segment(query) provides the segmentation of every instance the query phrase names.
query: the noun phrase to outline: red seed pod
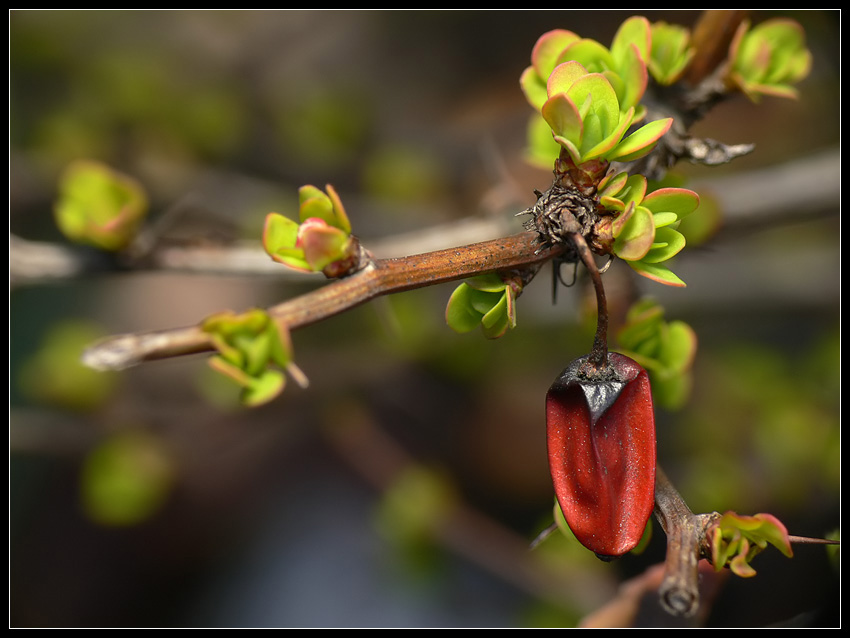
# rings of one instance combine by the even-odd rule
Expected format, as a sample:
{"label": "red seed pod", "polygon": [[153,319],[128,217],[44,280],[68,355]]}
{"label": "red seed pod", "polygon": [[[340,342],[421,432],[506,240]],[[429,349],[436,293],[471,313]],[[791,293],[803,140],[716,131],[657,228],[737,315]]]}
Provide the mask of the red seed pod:
{"label": "red seed pod", "polygon": [[547,441],[550,470],[557,499],[568,525],[580,542],[602,558],[621,556],[635,547],[641,538],[654,506],[656,451],[654,416],[649,379],[645,370],[632,359],[617,353],[607,353],[608,365],[596,370],[586,365],[588,357],[582,357],[572,362],[555,381],[547,393]]}

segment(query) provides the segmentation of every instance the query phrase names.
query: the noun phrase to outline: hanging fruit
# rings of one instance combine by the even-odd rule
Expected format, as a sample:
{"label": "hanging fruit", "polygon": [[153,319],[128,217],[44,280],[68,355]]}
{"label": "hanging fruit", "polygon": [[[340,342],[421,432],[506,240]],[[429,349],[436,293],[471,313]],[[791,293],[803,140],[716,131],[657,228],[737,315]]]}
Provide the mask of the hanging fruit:
{"label": "hanging fruit", "polygon": [[581,543],[602,558],[618,557],[633,549],[640,541],[654,506],[656,454],[655,426],[650,384],[646,371],[632,359],[617,353],[606,353],[606,364],[594,365],[593,354],[574,360],[554,382],[546,395],[547,441],[550,470],[558,503],[570,528]]}

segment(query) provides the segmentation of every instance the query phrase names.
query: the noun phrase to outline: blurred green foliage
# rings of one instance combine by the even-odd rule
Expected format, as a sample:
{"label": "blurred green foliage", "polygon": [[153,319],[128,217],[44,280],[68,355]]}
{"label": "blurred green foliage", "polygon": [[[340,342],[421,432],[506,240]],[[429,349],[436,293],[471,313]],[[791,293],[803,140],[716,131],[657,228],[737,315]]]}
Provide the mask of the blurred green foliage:
{"label": "blurred green foliage", "polygon": [[148,203],[144,188],[135,179],[117,172],[98,162],[77,159],[63,173],[59,186],[59,196],[54,209],[57,225],[66,237],[73,241],[91,245],[103,250],[114,251],[124,248],[134,239],[147,213]]}
{"label": "blurred green foliage", "polygon": [[171,492],[176,470],[175,460],[161,439],[145,429],[136,428],[121,430],[104,438],[95,448],[88,453],[83,463],[80,488],[82,503],[85,511],[95,522],[110,526],[134,525],[146,521],[162,507]]}
{"label": "blurred green foliage", "polygon": [[837,498],[840,484],[840,395],[838,334],[826,335],[805,354],[789,355],[757,343],[731,343],[708,350],[702,349],[698,359],[693,398],[677,426],[669,431],[670,444],[687,458],[687,471],[678,487],[698,511],[756,511],[765,509],[765,502],[789,510]]}
{"label": "blurred green foliage", "polygon": [[60,321],[51,325],[35,352],[27,357],[14,381],[25,396],[38,403],[76,412],[91,412],[103,407],[112,396],[119,380],[116,374],[96,371],[82,364],[81,357],[83,350],[92,343],[105,335],[103,329],[89,320],[77,319]]}

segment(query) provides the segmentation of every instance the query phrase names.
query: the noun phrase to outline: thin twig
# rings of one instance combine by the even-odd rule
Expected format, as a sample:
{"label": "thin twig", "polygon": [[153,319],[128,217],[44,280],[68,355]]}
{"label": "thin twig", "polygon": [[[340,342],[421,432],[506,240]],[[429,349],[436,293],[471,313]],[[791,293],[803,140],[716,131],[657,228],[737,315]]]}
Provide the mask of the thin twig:
{"label": "thin twig", "polygon": [[[267,309],[271,316],[290,330],[304,327],[351,309],[379,296],[405,291],[486,273],[533,267],[560,255],[566,249],[562,245],[542,248],[537,240],[537,233],[529,231],[502,238],[400,258],[374,259],[358,272],[330,283],[310,292]],[[143,362],[183,355],[211,351],[213,347],[210,338],[198,325],[160,331],[112,336],[93,345],[83,354],[83,363],[100,371],[124,369]]]}

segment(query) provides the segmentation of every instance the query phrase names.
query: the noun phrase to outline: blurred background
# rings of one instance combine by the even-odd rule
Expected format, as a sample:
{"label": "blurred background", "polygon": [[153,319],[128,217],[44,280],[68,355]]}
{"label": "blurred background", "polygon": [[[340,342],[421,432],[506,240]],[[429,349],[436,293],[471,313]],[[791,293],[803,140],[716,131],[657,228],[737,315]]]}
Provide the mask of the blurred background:
{"label": "blurred background", "polygon": [[[451,283],[382,299],[293,334],[296,362],[311,380],[308,389],[291,386],[270,405],[250,410],[238,407],[236,390],[210,373],[203,355],[150,363],[117,374],[95,373],[79,365],[80,349],[102,335],[193,325],[214,311],[272,305],[323,283],[270,268],[269,259],[238,261],[231,247],[257,248],[266,212],[294,213],[300,184],[334,184],[363,243],[383,256],[403,255],[518,232],[522,221],[513,217],[551,184],[551,174],[523,161],[529,108],[517,84],[538,35],[557,26],[608,44],[627,11],[25,11],[10,11],[10,526],[10,625],[14,627],[555,627],[594,617],[600,625],[669,626],[651,591],[637,616],[622,605],[626,581],[645,585],[665,552],[660,529],[643,554],[604,564],[568,538],[556,534],[531,551],[532,540],[552,522],[553,495],[546,462],[543,397],[552,380],[592,342],[584,287],[561,288],[554,304],[547,270],[520,297],[517,329],[498,341],[451,333],[442,318]],[[787,12],[804,26],[815,62],[797,100],[735,98],[713,110],[693,132],[729,143],[756,143],[754,153],[718,169],[678,166],[705,199],[718,201],[723,221],[703,244],[684,251],[673,268],[689,285],[676,290],[632,277],[616,264],[606,276],[609,294],[650,295],[666,306],[667,318],[689,321],[700,337],[690,399],[680,410],[658,413],[659,460],[693,511],[771,512],[796,535],[823,537],[838,530],[840,486],[839,12]],[[97,159],[140,180],[149,194],[154,241],[171,248],[171,259],[142,270],[76,247],[70,254],[52,219],[60,172],[78,158]],[[818,546],[796,546],[793,560],[770,548],[755,560],[756,578],[706,578],[706,610],[692,622],[709,626],[838,625],[837,558]],[[646,17],[691,26],[699,13],[660,11]],[[755,23],[775,14],[754,11]]]}

